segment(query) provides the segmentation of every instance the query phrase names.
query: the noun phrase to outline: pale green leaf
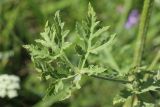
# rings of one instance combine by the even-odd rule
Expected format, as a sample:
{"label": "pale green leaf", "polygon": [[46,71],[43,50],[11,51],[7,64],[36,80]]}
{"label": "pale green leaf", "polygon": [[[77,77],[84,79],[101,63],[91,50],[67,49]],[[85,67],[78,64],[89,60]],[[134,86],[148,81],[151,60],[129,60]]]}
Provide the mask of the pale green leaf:
{"label": "pale green leaf", "polygon": [[95,32],[92,37],[93,38],[100,36],[102,33],[106,32],[109,28],[109,26],[106,26],[102,28]]}
{"label": "pale green leaf", "polygon": [[107,46],[112,44],[113,41],[116,35],[117,34],[115,34],[111,35],[111,38],[105,43],[100,46],[97,47],[90,50],[90,52],[96,54],[100,51],[104,49],[106,49]]}
{"label": "pale green leaf", "polygon": [[107,70],[106,68],[95,66],[91,66],[88,68],[83,68],[80,72],[85,74],[92,75],[96,75],[102,73]]}
{"label": "pale green leaf", "polygon": [[55,93],[57,93],[63,89],[63,84],[62,80],[59,80],[55,86],[54,94]]}

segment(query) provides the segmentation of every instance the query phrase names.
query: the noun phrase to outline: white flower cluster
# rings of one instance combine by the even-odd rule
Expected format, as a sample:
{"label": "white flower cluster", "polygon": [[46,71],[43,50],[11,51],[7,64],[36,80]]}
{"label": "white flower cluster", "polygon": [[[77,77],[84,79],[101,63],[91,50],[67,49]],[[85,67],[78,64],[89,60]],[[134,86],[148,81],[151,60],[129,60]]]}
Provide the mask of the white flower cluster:
{"label": "white flower cluster", "polygon": [[10,98],[14,98],[14,97],[18,96],[17,90],[20,89],[20,83],[19,85],[20,80],[19,77],[18,77],[14,75],[11,75],[4,74],[0,75],[0,97],[3,98],[7,96]]}

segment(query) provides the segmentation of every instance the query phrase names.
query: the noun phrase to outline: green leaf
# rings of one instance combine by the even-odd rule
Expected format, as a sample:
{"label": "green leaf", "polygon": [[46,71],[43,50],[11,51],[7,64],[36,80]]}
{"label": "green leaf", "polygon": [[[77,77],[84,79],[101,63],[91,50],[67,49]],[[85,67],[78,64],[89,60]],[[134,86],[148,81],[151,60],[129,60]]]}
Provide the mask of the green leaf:
{"label": "green leaf", "polygon": [[124,103],[124,101],[125,103],[127,99],[119,95],[118,95],[114,97],[113,101],[113,105],[116,106],[122,106]]}
{"label": "green leaf", "polygon": [[53,95],[55,97],[53,98],[57,98],[54,100],[59,101],[64,100],[70,97],[71,95],[71,86],[67,85],[68,86],[64,86],[64,85],[61,80],[58,82],[53,84],[52,83],[48,89],[47,93],[44,99],[45,100],[47,98],[49,98],[47,97]]}
{"label": "green leaf", "polygon": [[73,44],[69,42],[64,42],[62,48],[64,50],[68,48]]}
{"label": "green leaf", "polygon": [[40,50],[38,46],[30,45],[24,45],[25,48],[28,49],[29,52],[32,52],[30,53],[32,57],[36,58],[43,59],[50,57],[49,53],[47,49],[48,48],[41,49]]}
{"label": "green leaf", "polygon": [[144,101],[144,107],[155,107],[155,105],[151,103],[145,103]]}
{"label": "green leaf", "polygon": [[85,31],[83,27],[80,23],[77,22],[76,25],[76,31],[80,36],[81,41],[82,40],[85,39],[86,40],[85,36],[86,37]]}
{"label": "green leaf", "polygon": [[[34,44],[24,46],[29,52],[31,56],[32,62],[34,63],[36,70],[40,71],[41,75],[43,79],[49,82],[51,82],[46,95],[49,98],[48,96],[51,95],[56,96],[54,97],[54,101],[58,101],[63,100],[70,97],[71,96],[71,92],[81,87],[80,82],[82,77],[87,74],[88,76],[101,74],[107,70],[105,67],[97,66],[102,64],[99,63],[94,65],[92,65],[88,60],[89,55],[90,57],[90,53],[94,53],[104,49],[104,47],[105,47],[112,42],[114,37],[112,35],[110,40],[108,41],[107,42],[107,38],[103,36],[107,31],[109,27],[108,26],[104,27],[100,27],[99,25],[100,21],[97,21],[96,14],[93,9],[91,5],[92,4],[89,4],[88,9],[88,14],[85,20],[83,20],[81,24],[77,23],[76,28],[76,30],[79,34],[78,42],[74,42],[72,46],[72,40],[71,42],[67,41],[69,33],[69,30],[65,30],[64,27],[65,23],[61,21],[60,15],[58,10],[55,14],[53,24],[47,21],[44,30],[41,34],[41,37],[38,39],[36,39]],[[77,56],[76,60],[70,60],[74,58],[70,55]],[[108,75],[112,74],[114,73],[108,73]]]}
{"label": "green leaf", "polygon": [[80,55],[84,55],[85,53],[85,52],[82,48],[81,46],[77,45],[75,47],[76,52]]}
{"label": "green leaf", "polygon": [[90,75],[88,76],[92,75],[96,75],[102,73],[107,70],[106,68],[95,66],[91,66],[88,68],[84,68],[79,72],[86,74]]}
{"label": "green leaf", "polygon": [[113,41],[116,35],[117,34],[114,34],[110,36],[112,37],[105,43],[97,47],[92,48],[90,51],[92,53],[96,54],[100,51],[104,49],[106,49],[106,48],[109,44],[110,46]]}
{"label": "green leaf", "polygon": [[57,93],[63,89],[63,84],[62,80],[59,80],[55,86],[54,94],[55,93]]}
{"label": "green leaf", "polygon": [[99,36],[103,33],[107,31],[109,28],[109,26],[104,26],[106,27],[103,27],[99,29],[93,34],[92,38],[98,37]]}
{"label": "green leaf", "polygon": [[68,35],[70,31],[68,30],[66,30],[63,32],[62,33],[63,38],[62,38],[64,41],[65,37],[67,37],[67,35]]}

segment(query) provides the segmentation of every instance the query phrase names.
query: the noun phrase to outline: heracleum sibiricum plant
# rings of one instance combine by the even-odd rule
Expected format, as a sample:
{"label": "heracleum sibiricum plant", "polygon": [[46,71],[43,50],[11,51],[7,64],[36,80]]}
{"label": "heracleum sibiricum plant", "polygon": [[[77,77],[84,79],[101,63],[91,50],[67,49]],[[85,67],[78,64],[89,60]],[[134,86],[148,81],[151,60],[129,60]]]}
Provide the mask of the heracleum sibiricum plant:
{"label": "heracleum sibiricum plant", "polygon": [[[152,69],[154,65],[158,61],[157,56],[149,68],[141,68],[141,63],[145,38],[147,32],[147,28],[151,11],[150,12],[154,0],[145,0],[141,18],[137,42],[136,44],[136,48],[133,67],[128,73],[123,74],[117,70],[115,75],[114,68],[109,69],[107,66],[105,66],[99,62],[90,61],[91,57],[95,57],[99,54],[105,49],[107,49],[108,45],[112,44],[115,37],[114,33],[109,36],[105,35],[110,26],[100,27],[100,21],[97,21],[96,15],[93,9],[89,3],[88,14],[85,20],[82,21],[82,23],[76,23],[76,30],[79,36],[78,35],[79,42],[73,43],[67,39],[69,35],[69,30],[64,30],[64,22],[62,22],[59,15],[59,11],[55,13],[54,21],[53,24],[49,22],[46,23],[44,32],[41,33],[41,38],[36,40],[35,39],[35,44],[27,45],[24,46],[30,53],[32,61],[35,65],[36,69],[42,74],[42,78],[50,82],[50,85],[47,91],[47,95],[52,95],[57,96],[58,100],[63,100],[71,96],[71,93],[75,90],[81,88],[80,82],[83,78],[85,76],[93,77],[106,80],[118,82],[124,84],[126,88],[125,88],[115,97],[113,102],[114,106],[121,107],[154,107],[158,106],[158,98],[156,95],[160,88],[160,71],[156,70],[153,71]],[[68,49],[71,55],[77,57],[76,62],[72,60],[67,52]],[[112,73],[112,69],[114,72]]]}

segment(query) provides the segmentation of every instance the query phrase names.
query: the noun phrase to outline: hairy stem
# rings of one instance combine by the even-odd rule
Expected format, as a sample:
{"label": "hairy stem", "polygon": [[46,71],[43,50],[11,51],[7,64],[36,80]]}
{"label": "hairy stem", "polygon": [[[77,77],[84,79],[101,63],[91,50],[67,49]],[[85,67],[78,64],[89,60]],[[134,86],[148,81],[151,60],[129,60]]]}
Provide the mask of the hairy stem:
{"label": "hairy stem", "polygon": [[122,84],[130,83],[130,81],[122,80],[114,78],[105,77],[94,75],[90,76],[96,78],[110,81],[115,82],[124,83]]}
{"label": "hairy stem", "polygon": [[144,46],[145,41],[147,33],[149,21],[150,19],[150,17],[152,5],[154,1],[155,0],[145,0],[144,3],[141,17],[140,22],[138,34],[137,41],[135,49],[134,60],[133,62],[134,64],[135,69],[136,67],[135,71],[137,71],[137,68],[140,67],[141,63],[142,57]]}

